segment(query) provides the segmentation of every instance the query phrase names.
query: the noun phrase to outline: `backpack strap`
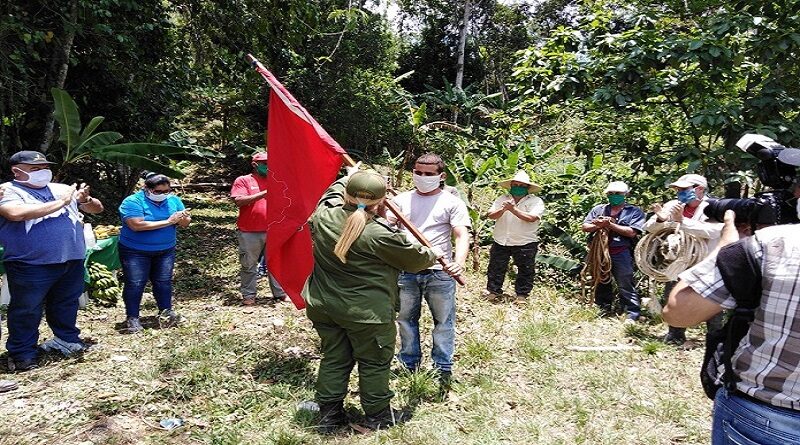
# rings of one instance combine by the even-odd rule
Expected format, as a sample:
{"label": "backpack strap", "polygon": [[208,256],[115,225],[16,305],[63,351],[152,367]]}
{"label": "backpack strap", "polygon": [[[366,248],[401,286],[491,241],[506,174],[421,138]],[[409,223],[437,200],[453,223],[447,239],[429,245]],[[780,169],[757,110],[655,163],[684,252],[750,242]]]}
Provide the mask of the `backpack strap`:
{"label": "backpack strap", "polygon": [[724,369],[722,380],[726,389],[735,390],[736,384],[740,379],[734,374],[732,366],[732,357],[742,339],[748,332],[756,310],[760,304],[762,288],[761,264],[753,249],[753,240],[749,237],[724,247],[720,250],[716,260],[716,265],[721,274],[722,280],[736,302],[736,306],[727,324],[727,332],[725,337],[722,358]]}

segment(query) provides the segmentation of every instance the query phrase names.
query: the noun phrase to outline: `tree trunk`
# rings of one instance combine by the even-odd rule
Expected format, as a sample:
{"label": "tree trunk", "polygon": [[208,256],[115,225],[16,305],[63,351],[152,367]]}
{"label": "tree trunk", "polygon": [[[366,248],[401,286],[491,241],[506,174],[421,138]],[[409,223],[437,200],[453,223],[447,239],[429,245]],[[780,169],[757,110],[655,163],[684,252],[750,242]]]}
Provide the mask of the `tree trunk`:
{"label": "tree trunk", "polygon": [[[464,11],[459,32],[459,40],[458,53],[457,70],[455,84],[455,91],[461,91],[463,86],[464,64],[467,30],[469,23],[469,18],[471,14],[472,3],[471,0],[465,0]],[[458,108],[454,112],[453,123],[458,124]]]}
{"label": "tree trunk", "polygon": [[[65,35],[62,41],[61,47],[55,50],[50,72],[55,73],[54,77],[54,81],[50,82],[50,87],[63,89],[68,71],[71,48],[73,44],[77,25],[78,13],[78,0],[71,0],[68,18],[68,22],[64,24]],[[46,153],[53,141],[55,126],[55,117],[52,112],[47,115],[44,126],[43,136],[39,147],[39,151]],[[44,88],[42,102],[51,102],[45,97],[50,94],[50,88]]]}

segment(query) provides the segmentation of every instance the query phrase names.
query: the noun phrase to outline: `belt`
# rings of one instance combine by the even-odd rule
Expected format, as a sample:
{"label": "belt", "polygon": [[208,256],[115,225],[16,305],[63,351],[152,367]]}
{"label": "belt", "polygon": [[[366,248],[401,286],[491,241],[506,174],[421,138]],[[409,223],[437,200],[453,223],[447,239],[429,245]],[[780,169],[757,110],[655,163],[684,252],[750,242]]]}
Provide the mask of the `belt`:
{"label": "belt", "polygon": [[425,269],[421,271],[415,273],[415,275],[428,275],[433,273],[439,271],[439,269]]}
{"label": "belt", "polygon": [[731,392],[731,394],[739,398],[745,399],[754,403],[765,405],[772,405],[769,403],[758,399],[737,389],[737,390]]}

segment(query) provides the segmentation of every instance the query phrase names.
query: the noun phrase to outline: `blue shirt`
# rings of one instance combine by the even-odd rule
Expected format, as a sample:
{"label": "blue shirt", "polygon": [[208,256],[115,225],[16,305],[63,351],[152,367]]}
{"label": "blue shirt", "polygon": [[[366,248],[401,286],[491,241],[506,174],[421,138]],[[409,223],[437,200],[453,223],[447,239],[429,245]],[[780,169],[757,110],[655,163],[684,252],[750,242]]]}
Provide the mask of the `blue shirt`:
{"label": "blue shirt", "polygon": [[[628,226],[634,229],[637,233],[642,233],[646,217],[643,211],[639,208],[631,204],[625,203],[624,207],[616,217],[616,224],[623,226]],[[609,230],[609,249],[624,247],[629,248],[633,246],[635,238],[629,238]],[[594,207],[585,218],[584,223],[590,223],[599,216],[610,216],[610,204],[601,204]]]}
{"label": "blue shirt", "polygon": [[129,228],[125,222],[129,218],[141,218],[145,221],[161,221],[166,220],[173,214],[186,208],[178,196],[171,195],[161,203],[154,202],[146,197],[144,191],[140,191],[124,199],[119,208],[119,212],[122,222],[119,241],[123,246],[133,249],[147,251],[156,251],[169,249],[176,245],[176,239],[177,229],[175,225],[168,226],[153,230],[135,231]]}
{"label": "blue shirt", "polygon": [[[3,261],[18,261],[28,264],[38,265],[57,264],[72,260],[84,260],[86,249],[83,233],[83,226],[74,198],[69,205],[43,217],[22,221],[10,221],[0,217],[0,242],[5,248]],[[5,184],[5,193],[0,205],[27,205],[55,201],[56,197],[66,193],[69,187],[63,184],[52,183],[42,188],[30,188],[15,181]]]}

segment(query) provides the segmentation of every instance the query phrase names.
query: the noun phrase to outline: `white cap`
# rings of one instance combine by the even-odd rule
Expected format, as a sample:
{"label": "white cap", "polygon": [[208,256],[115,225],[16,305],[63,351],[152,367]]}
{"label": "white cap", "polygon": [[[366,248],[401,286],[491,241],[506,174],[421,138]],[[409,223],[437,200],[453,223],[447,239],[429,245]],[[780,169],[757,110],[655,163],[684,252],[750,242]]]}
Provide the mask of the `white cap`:
{"label": "white cap", "polygon": [[628,186],[625,182],[619,181],[611,181],[605,189],[604,193],[608,194],[613,192],[618,193],[623,193],[627,194],[630,190]]}
{"label": "white cap", "polygon": [[800,166],[800,149],[796,148],[786,148],[778,154],[778,160],[786,164],[794,166]]}
{"label": "white cap", "polygon": [[707,181],[705,177],[697,174],[687,174],[682,176],[676,181],[669,184],[669,187],[684,188],[696,186],[701,186],[705,189],[708,189]]}

